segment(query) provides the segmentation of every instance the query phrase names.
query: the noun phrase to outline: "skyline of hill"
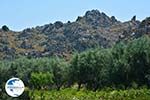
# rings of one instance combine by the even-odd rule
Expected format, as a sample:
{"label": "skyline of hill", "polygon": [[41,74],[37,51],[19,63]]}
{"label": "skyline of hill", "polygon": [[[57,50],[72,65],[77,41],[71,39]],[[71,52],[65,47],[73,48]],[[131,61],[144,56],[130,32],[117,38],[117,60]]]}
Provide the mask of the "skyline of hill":
{"label": "skyline of hill", "polygon": [[101,12],[97,10],[90,10],[92,11],[87,11],[84,16],[78,16],[76,20],[77,21],[72,22],[68,21],[67,23],[64,23],[60,21],[56,21],[56,22],[52,24],[53,23],[46,24],[42,26],[36,26],[38,27],[24,29],[23,31],[17,32],[7,29],[7,26],[2,28],[0,31],[0,53],[1,59],[13,59],[20,55],[27,56],[35,57],[39,57],[54,56],[55,55],[63,57],[67,57],[74,52],[80,52],[84,51],[88,49],[99,47],[106,48],[108,48],[120,41],[127,41],[131,39],[137,38],[147,33],[149,34],[149,18],[146,19],[141,22],[137,20],[136,21],[136,16],[133,16],[129,21],[123,22],[120,21],[115,18],[115,16],[109,16],[103,12]]}

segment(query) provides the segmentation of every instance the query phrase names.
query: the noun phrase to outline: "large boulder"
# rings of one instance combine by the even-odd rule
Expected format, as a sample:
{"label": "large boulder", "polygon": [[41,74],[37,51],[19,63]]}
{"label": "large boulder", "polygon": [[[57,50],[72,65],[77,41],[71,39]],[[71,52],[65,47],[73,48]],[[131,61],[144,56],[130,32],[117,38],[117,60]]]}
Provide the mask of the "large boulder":
{"label": "large boulder", "polygon": [[56,21],[54,24],[56,29],[60,29],[59,28],[63,27],[63,23],[60,21]]}
{"label": "large boulder", "polygon": [[10,30],[9,29],[5,24],[3,27],[2,25],[2,30],[6,32]]}

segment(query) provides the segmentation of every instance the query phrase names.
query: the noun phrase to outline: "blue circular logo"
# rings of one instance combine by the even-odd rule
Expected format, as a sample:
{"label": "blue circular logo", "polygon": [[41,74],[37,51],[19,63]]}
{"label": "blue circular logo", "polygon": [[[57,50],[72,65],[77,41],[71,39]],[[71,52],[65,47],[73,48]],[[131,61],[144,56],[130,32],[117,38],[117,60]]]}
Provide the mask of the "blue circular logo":
{"label": "blue circular logo", "polygon": [[8,95],[12,97],[19,97],[24,91],[24,83],[22,82],[23,81],[18,78],[12,78],[10,79],[6,82],[5,89]]}

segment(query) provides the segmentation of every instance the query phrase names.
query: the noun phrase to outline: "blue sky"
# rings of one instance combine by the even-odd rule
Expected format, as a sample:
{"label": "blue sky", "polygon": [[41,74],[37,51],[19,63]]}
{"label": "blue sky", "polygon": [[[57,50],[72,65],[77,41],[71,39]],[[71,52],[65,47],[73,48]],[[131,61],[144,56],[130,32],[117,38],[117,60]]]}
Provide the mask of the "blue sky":
{"label": "blue sky", "polygon": [[114,15],[118,19],[122,21],[130,20],[135,14],[140,21],[146,17],[150,16],[150,8],[149,3],[150,5],[150,0],[1,0],[0,3],[0,26],[5,25],[6,25],[12,30],[20,31],[21,30],[28,27],[34,27],[38,25],[40,25],[40,26],[45,24],[52,23],[58,20],[63,22],[67,22],[68,20],[72,21],[76,21],[77,16],[81,16],[84,15],[87,10],[97,9],[101,12],[105,12],[106,14],[110,16]]}

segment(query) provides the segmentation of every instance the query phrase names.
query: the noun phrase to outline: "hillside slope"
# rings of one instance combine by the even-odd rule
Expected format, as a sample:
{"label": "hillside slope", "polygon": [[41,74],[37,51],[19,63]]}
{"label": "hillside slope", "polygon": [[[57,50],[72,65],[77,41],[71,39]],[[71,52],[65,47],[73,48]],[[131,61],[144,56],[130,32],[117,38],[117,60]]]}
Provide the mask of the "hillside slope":
{"label": "hillside slope", "polygon": [[0,59],[13,59],[18,56],[21,55],[29,56],[34,57],[40,57],[56,55],[58,56],[69,57],[71,53],[75,52],[76,51],[81,52],[85,50],[90,48],[101,47],[106,48],[110,47],[116,43],[120,41],[125,40],[137,38],[143,35],[144,34],[149,34],[150,30],[149,26],[150,22],[150,18],[146,18],[145,20],[141,22],[137,20],[135,15],[131,20],[124,22],[119,21],[113,16],[109,17],[104,13],[97,10],[90,10],[92,11],[87,11],[84,16],[79,16],[74,23],[69,21],[66,23],[62,23],[61,21],[57,21],[54,23],[47,24],[42,26],[38,26],[34,28],[29,28],[24,30],[20,32],[16,32],[8,30],[8,31],[1,29],[0,30]]}

